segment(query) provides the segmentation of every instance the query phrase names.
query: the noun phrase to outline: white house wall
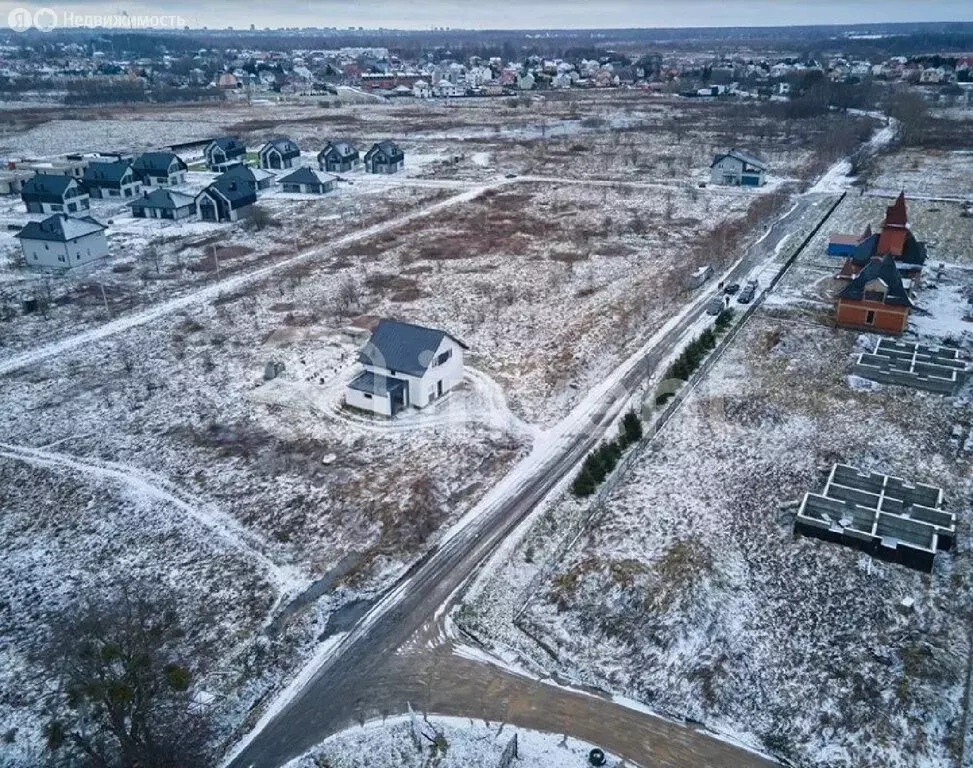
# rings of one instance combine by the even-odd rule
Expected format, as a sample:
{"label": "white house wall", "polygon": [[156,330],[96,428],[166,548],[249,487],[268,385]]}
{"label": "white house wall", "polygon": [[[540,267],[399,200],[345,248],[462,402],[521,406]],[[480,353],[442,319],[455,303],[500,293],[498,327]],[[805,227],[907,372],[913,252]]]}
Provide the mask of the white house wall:
{"label": "white house wall", "polygon": [[450,390],[462,381],[464,368],[463,349],[448,336],[444,337],[432,360],[449,350],[453,351],[450,359],[442,365],[430,367],[420,381],[413,387],[410,381],[410,397],[413,404],[423,407],[436,398],[437,382],[442,381],[444,394]]}
{"label": "white house wall", "polygon": [[443,395],[462,381],[464,372],[463,349],[449,337],[445,337],[433,356],[433,360],[448,350],[453,350],[449,360],[441,366],[430,367],[422,377],[416,377],[400,371],[393,371],[380,365],[364,365],[365,369],[378,375],[389,376],[406,381],[409,387],[409,404],[418,408],[424,408],[436,399],[437,383],[443,381]]}
{"label": "white house wall", "polygon": [[53,269],[61,270],[84,265],[107,256],[109,251],[104,232],[96,232],[76,239],[68,243],[37,240],[22,239],[21,244],[27,266],[32,268]]}
{"label": "white house wall", "polygon": [[370,411],[383,416],[391,417],[391,402],[388,396],[383,397],[346,387],[345,394],[346,404],[353,407],[366,411]]}

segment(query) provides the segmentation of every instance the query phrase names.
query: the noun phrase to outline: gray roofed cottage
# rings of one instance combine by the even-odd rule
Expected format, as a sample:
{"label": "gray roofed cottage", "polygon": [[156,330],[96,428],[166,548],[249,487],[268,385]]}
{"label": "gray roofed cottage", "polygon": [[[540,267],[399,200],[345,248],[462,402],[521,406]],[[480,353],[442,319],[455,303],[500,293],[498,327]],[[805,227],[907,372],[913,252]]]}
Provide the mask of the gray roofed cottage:
{"label": "gray roofed cottage", "polygon": [[364,156],[365,170],[370,173],[383,173],[390,174],[401,170],[404,166],[404,153],[392,140],[386,140],[375,143]]}
{"label": "gray roofed cottage", "polygon": [[85,169],[83,179],[86,188],[92,196],[97,198],[126,197],[130,198],[139,193],[141,185],[140,181],[132,169],[131,161],[125,160],[119,160],[110,162],[98,161],[92,161]]}
{"label": "gray roofed cottage", "polygon": [[762,186],[765,182],[765,175],[768,169],[768,165],[763,159],[748,151],[734,148],[725,153],[716,155],[711,165],[711,182],[715,184],[742,186]]}
{"label": "gray roofed cottage", "polygon": [[383,318],[376,326],[369,340],[360,351],[358,361],[366,368],[346,386],[345,399],[348,406],[390,417],[409,406],[423,408],[447,393],[463,380],[463,353],[469,349],[463,342],[445,331]]}
{"label": "gray roofed cottage", "polygon": [[208,144],[204,150],[204,154],[208,167],[214,171],[221,171],[236,163],[241,163],[245,160],[247,151],[246,145],[236,137],[229,136],[215,139]]}
{"label": "gray roofed cottage", "polygon": [[191,216],[196,212],[195,197],[170,189],[156,189],[130,203],[134,216],[138,218],[156,218],[177,220]]}
{"label": "gray roofed cottage", "polygon": [[174,186],[185,182],[185,175],[188,169],[186,163],[175,153],[168,151],[154,151],[144,153],[136,158],[133,163],[133,170],[145,184],[157,186]]}
{"label": "gray roofed cottage", "polygon": [[360,161],[360,154],[358,150],[351,142],[344,140],[336,140],[328,143],[319,153],[317,159],[321,170],[333,173],[347,172],[352,170]]}
{"label": "gray roofed cottage", "polygon": [[294,160],[300,157],[300,150],[298,146],[292,139],[282,136],[271,139],[258,150],[259,166],[264,169],[279,170],[293,167]]}
{"label": "gray roofed cottage", "polygon": [[415,376],[422,376],[430,366],[434,355],[440,346],[444,338],[449,338],[465,350],[469,349],[464,343],[444,331],[388,319],[382,319],[374,330],[370,339],[359,353],[358,361],[362,363],[383,367],[393,372],[399,371]]}
{"label": "gray roofed cottage", "polygon": [[66,270],[103,258],[109,254],[104,225],[89,216],[73,217],[63,214],[56,214],[38,222],[30,222],[15,236],[20,240],[26,265],[31,268]]}
{"label": "gray roofed cottage", "polygon": [[69,176],[53,174],[38,174],[24,182],[21,191],[21,196],[28,213],[39,213],[52,214],[57,213],[82,214],[90,208],[89,194],[77,180]]}
{"label": "gray roofed cottage", "polygon": [[322,171],[306,167],[302,167],[292,172],[280,177],[279,181],[284,192],[291,193],[299,193],[322,194],[333,190],[335,185],[335,177]]}

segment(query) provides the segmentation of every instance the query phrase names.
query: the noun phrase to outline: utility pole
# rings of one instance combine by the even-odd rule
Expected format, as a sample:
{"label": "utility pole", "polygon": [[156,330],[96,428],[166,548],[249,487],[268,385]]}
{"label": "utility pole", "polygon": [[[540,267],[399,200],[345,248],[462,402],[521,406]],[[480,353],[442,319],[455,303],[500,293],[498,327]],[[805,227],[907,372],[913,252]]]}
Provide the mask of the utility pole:
{"label": "utility pole", "polygon": [[216,278],[218,282],[220,278],[220,269],[217,252],[217,248],[216,244],[212,244],[212,250],[216,273]]}
{"label": "utility pole", "polygon": [[101,292],[107,315],[110,317],[111,316],[111,312],[109,304],[103,282],[99,284]]}

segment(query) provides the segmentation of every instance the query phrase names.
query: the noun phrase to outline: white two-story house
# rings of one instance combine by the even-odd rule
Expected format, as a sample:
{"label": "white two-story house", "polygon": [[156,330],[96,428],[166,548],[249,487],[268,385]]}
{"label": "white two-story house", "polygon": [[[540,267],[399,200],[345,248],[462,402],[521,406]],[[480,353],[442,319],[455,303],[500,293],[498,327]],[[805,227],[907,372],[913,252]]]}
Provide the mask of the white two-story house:
{"label": "white two-story house", "polygon": [[106,227],[91,217],[72,217],[62,213],[53,215],[39,222],[29,222],[15,237],[20,240],[26,267],[34,269],[64,271],[105,258],[110,254],[105,232]]}
{"label": "white two-story house", "polygon": [[726,153],[716,156],[711,166],[711,183],[719,185],[748,186],[763,186],[766,180],[766,174],[768,167],[765,161],[753,154],[739,149],[733,148]]}
{"label": "white two-story house", "polygon": [[365,369],[346,385],[345,404],[358,409],[389,417],[409,407],[423,408],[444,395],[462,381],[464,370],[464,352],[469,349],[463,342],[444,331],[383,318],[376,327],[370,339],[359,353],[358,361]]}
{"label": "white two-story house", "polygon": [[165,187],[178,186],[185,183],[188,170],[187,164],[171,151],[157,151],[144,153],[134,160],[133,169],[145,187]]}
{"label": "white two-story house", "polygon": [[85,216],[90,208],[90,196],[86,189],[74,178],[70,176],[49,174],[39,174],[24,182],[21,191],[21,196],[28,213],[48,214],[63,213],[73,216]]}

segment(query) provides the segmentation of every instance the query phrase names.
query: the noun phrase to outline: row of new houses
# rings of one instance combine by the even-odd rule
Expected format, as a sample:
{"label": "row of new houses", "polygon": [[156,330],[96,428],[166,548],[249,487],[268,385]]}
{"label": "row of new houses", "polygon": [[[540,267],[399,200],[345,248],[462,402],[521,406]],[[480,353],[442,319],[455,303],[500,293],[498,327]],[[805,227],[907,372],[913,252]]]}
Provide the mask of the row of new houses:
{"label": "row of new houses", "polygon": [[[186,182],[187,164],[172,151],[152,151],[127,159],[115,154],[111,160],[103,156],[85,157],[79,155],[63,162],[27,163],[22,167],[38,174],[31,179],[17,174],[18,163],[11,163],[10,179],[3,192],[20,193],[30,213],[67,213],[81,216],[89,208],[86,197],[123,199],[137,197],[146,188],[178,187]],[[301,151],[297,144],[286,136],[267,141],[256,153],[257,167],[267,170],[284,170],[294,168],[300,161]],[[224,137],[212,140],[204,149],[205,162],[209,171],[222,172],[237,164],[246,163],[247,145],[235,137]],[[328,143],[316,156],[320,170],[332,173],[350,172],[363,163],[359,150],[348,140],[335,140]],[[371,173],[394,173],[404,168],[404,153],[393,141],[375,143],[364,157],[364,169]],[[71,185],[64,178],[82,183]]]}
{"label": "row of new houses", "polygon": [[[38,174],[25,183],[21,194],[29,213],[53,214],[42,222],[30,222],[15,236],[20,239],[26,265],[33,268],[64,270],[106,257],[109,251],[105,231],[106,227],[90,216],[90,197],[130,198],[133,217],[178,220],[194,216],[209,222],[233,222],[250,217],[259,193],[279,183],[284,193],[323,194],[333,191],[338,177],[311,167],[293,167],[292,142],[286,139],[268,143],[262,161],[273,166],[286,164],[289,172],[278,176],[265,169],[244,165],[246,147],[235,138],[213,140],[205,149],[208,166],[225,170],[195,196],[175,188],[185,181],[186,164],[171,152],[146,153],[134,161],[94,162],[87,166],[82,181],[66,175]],[[374,173],[391,173],[403,168],[404,154],[392,141],[379,142],[366,155],[366,167]],[[358,152],[348,141],[331,142],[319,155],[320,165],[353,169],[358,163]],[[145,174],[136,174],[134,166],[150,170]]]}

